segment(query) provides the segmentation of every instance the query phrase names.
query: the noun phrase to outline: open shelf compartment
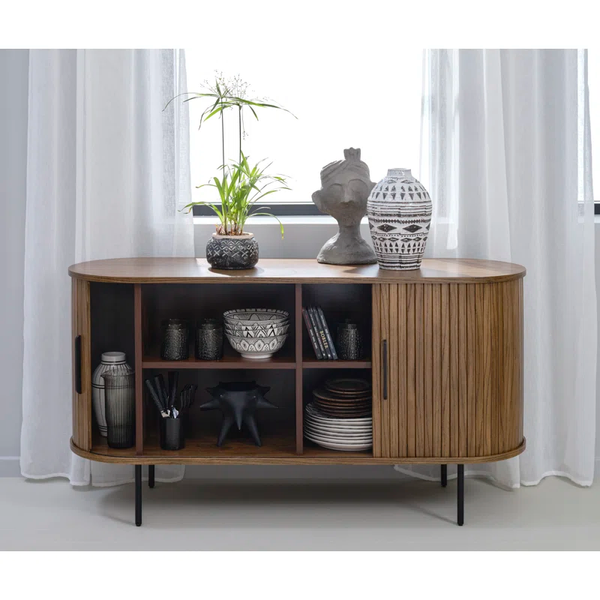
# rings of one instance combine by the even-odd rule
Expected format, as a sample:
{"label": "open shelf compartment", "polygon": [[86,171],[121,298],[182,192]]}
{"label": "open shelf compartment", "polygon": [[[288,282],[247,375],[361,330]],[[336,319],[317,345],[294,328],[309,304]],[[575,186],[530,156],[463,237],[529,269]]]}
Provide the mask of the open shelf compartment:
{"label": "open shelf compartment", "polygon": [[[302,457],[324,463],[372,457],[372,451],[346,452],[322,448],[303,438],[303,411],[314,387],[329,377],[351,375],[371,379],[371,286],[362,284],[258,284],[254,283],[226,284],[122,284],[92,283],[91,288],[92,360],[93,369],[99,362],[101,353],[108,350],[126,351],[128,363],[136,369],[136,446],[129,449],[111,449],[93,426],[92,453],[116,459],[145,460],[155,459],[189,462],[236,462],[289,460]],[[201,361],[194,357],[194,337],[190,335],[189,358],[182,361],[163,361],[159,352],[161,321],[168,318],[188,319],[193,326],[201,318],[221,318],[225,309],[259,307],[283,309],[290,313],[290,326],[285,346],[269,360],[254,360],[243,358],[224,340],[224,358],[218,361]],[[223,381],[253,381],[272,388],[265,397],[278,406],[277,410],[261,410],[256,414],[263,446],[257,448],[247,433],[231,430],[222,448],[215,446],[221,419],[220,411],[201,411],[199,407],[211,397],[205,390]],[[159,373],[166,377],[169,370],[179,370],[179,389],[189,382],[198,385],[195,404],[191,410],[186,428],[186,447],[179,451],[161,450],[158,439],[158,414],[142,381]],[[322,306],[334,339],[338,322],[350,317],[359,323],[365,344],[363,358],[353,361],[316,360],[302,317],[302,306],[317,305]]]}
{"label": "open shelf compartment", "polygon": [[[302,414],[304,415],[304,409],[308,403],[313,402],[313,396],[312,392],[323,385],[326,380],[330,378],[347,377],[361,378],[371,382],[371,371],[366,369],[360,369],[360,370],[348,368],[343,370],[337,369],[332,369],[329,371],[323,369],[315,370],[307,370],[303,372]],[[352,452],[326,449],[303,437],[303,455],[316,457],[320,456],[353,455],[351,456],[373,457],[372,449]]]}
{"label": "open shelf compartment", "polygon": [[[197,385],[195,401],[185,418],[186,449],[181,451],[189,456],[196,452],[198,456],[213,456],[221,453],[234,457],[238,450],[241,456],[262,456],[269,453],[269,446],[274,443],[280,450],[284,448],[295,453],[295,422],[296,400],[294,391],[295,373],[288,370],[249,370],[229,369],[212,371],[204,370],[195,371],[191,370],[181,371],[179,375],[179,389],[188,383]],[[212,399],[206,388],[217,386],[221,382],[234,382],[255,382],[270,389],[265,395],[266,399],[278,408],[257,409],[256,416],[260,436],[263,445],[259,447],[255,445],[245,428],[240,433],[234,425],[230,430],[222,447],[218,448],[216,444],[223,414],[218,410],[201,410],[201,405]],[[161,450],[158,441],[159,423],[160,417],[154,404],[145,389],[144,394],[144,456],[153,448],[153,452],[162,452],[167,456],[177,456],[177,451]],[[161,373],[166,381],[167,369],[144,369],[144,379]]]}
{"label": "open shelf compartment", "polygon": [[362,284],[302,284],[302,306],[305,308],[309,306],[321,306],[333,341],[337,349],[337,326],[346,319],[350,319],[357,324],[363,341],[362,357],[353,361],[317,359],[308,331],[304,323],[302,328],[303,368],[371,368],[371,311],[372,301],[371,286]]}
{"label": "open shelf compartment", "polygon": [[[143,359],[142,364],[143,368],[160,368],[164,366],[175,369],[227,369],[232,368],[255,369],[294,369],[296,365],[294,319],[294,284],[152,284],[143,288]],[[218,361],[203,361],[195,358],[195,326],[199,320],[207,318],[222,320],[224,311],[243,308],[274,308],[288,312],[290,316],[290,326],[284,346],[272,358],[261,360],[246,359],[233,349],[226,338],[224,342],[224,357]],[[163,361],[160,357],[160,334],[162,321],[170,318],[185,319],[190,323],[189,358],[182,361]]]}

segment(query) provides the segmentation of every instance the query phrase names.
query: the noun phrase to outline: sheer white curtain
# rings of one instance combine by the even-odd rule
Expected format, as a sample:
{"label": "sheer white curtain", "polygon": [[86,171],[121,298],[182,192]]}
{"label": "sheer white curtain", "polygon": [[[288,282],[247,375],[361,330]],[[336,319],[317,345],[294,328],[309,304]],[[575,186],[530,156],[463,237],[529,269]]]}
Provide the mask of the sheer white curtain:
{"label": "sheer white curtain", "polygon": [[[172,50],[34,50],[30,52],[24,303],[23,421],[21,440],[21,471],[26,478],[66,477],[74,484],[108,485],[133,480],[133,467],[90,463],[71,454],[68,441],[71,434],[71,291],[68,265],[85,260],[134,256],[194,256],[192,217],[177,210],[190,200],[189,135],[187,107],[177,102],[162,111],[169,99],[186,88],[184,53]],[[168,481],[182,476],[182,467],[157,469],[157,476]]]}
{"label": "sheer white curtain", "polygon": [[[573,50],[439,50],[426,52],[424,85],[423,156],[421,179],[431,192],[434,206],[434,223],[427,250],[428,256],[485,258],[520,263],[528,269],[524,282],[525,360],[525,420],[526,452],[517,458],[488,466],[468,466],[466,473],[487,475],[506,487],[535,484],[547,475],[564,475],[580,485],[591,485],[594,476],[596,388],[596,303],[594,253],[594,213],[592,189],[587,80],[587,52]],[[437,471],[421,468],[408,471],[426,476],[438,476]]]}

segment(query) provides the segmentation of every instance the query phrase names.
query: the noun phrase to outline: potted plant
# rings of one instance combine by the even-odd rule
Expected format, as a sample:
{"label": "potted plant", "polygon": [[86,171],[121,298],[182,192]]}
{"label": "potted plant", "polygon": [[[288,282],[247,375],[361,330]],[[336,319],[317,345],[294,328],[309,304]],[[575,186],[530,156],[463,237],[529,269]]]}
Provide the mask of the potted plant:
{"label": "potted plant", "polygon": [[[189,212],[196,204],[209,205],[220,221],[206,247],[207,260],[214,269],[248,269],[255,266],[259,257],[258,244],[253,233],[245,230],[246,221],[252,216],[273,216],[279,223],[283,239],[283,226],[277,217],[268,212],[269,207],[256,203],[272,193],[290,189],[284,176],[267,174],[272,163],[265,164],[267,158],[253,164],[243,152],[242,143],[244,136],[244,111],[249,110],[258,121],[257,109],[268,108],[290,111],[276,104],[246,97],[248,85],[237,77],[230,81],[217,74],[213,85],[205,84],[206,91],[201,93],[188,93],[185,102],[198,99],[209,99],[210,103],[203,112],[200,119],[200,125],[215,116],[219,116],[221,121],[222,161],[219,177],[215,176],[209,183],[197,187],[212,187],[217,190],[220,204],[208,202],[192,202],[185,207]],[[236,111],[239,144],[237,161],[225,162],[225,113],[231,110]]]}

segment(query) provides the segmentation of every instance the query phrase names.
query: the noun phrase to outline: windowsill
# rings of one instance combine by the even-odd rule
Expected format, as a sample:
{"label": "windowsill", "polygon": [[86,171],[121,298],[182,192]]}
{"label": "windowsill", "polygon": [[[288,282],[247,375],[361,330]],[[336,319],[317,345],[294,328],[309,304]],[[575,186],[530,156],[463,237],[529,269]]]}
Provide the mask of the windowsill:
{"label": "windowsill", "polygon": [[[284,216],[278,217],[279,221],[284,225],[325,225],[330,226],[337,223],[333,217],[326,215],[307,215],[303,216]],[[252,230],[253,227],[262,227],[270,225],[275,227],[279,227],[278,221],[273,217],[256,217],[251,219],[247,222],[246,229]],[[209,225],[216,225],[220,222],[217,217],[202,217],[193,217],[194,225],[202,226]],[[367,219],[365,216],[360,224],[367,224]]]}
{"label": "windowsill", "polygon": [[[284,236],[282,240],[279,223],[273,217],[261,217],[251,218],[244,229],[255,234],[259,243],[261,258],[312,258],[316,257],[323,244],[338,232],[337,222],[333,217],[326,215],[307,215],[305,216],[283,216],[279,218],[284,227]],[[216,217],[208,216],[193,217],[194,228],[195,252],[197,257],[204,257],[207,242],[219,221]],[[361,221],[361,232],[364,239],[370,242],[370,238],[367,217]]]}

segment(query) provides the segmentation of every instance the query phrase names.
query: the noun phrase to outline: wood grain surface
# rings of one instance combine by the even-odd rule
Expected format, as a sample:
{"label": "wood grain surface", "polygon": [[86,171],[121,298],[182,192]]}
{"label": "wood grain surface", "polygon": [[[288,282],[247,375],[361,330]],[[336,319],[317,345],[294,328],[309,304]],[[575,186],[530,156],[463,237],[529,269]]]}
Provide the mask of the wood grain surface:
{"label": "wood grain surface", "polygon": [[[104,442],[94,446],[91,451],[82,450],[71,441],[71,451],[84,458],[100,462],[120,464],[161,465],[167,464],[186,465],[351,465],[435,464],[442,462],[439,458],[415,457],[417,458],[375,457],[368,451],[358,452],[337,452],[314,446],[305,446],[303,455],[296,455],[293,436],[280,443],[272,438],[264,438],[264,445],[260,448],[246,444],[233,446],[224,453],[214,445],[214,438],[209,444],[204,440],[186,440],[186,449],[170,452],[162,451],[156,441],[146,444],[146,453],[141,456],[135,454],[135,449],[119,450],[109,448]],[[455,457],[444,457],[443,464],[477,464],[504,460],[516,456],[525,450],[526,443],[524,438],[522,444],[513,450],[499,455],[469,458]]]}
{"label": "wood grain surface", "polygon": [[302,362],[303,352],[303,341],[302,330],[303,326],[302,305],[302,284],[295,284],[295,304],[294,309],[296,369],[295,374],[295,418],[296,452],[299,456],[303,451],[303,411],[304,407],[303,398],[303,366]]}
{"label": "wood grain surface", "polygon": [[90,286],[89,282],[73,279],[72,284],[72,328],[73,362],[75,358],[74,344],[76,336],[81,336],[81,393],[77,393],[75,383],[75,364],[73,364],[72,374],[73,400],[72,406],[73,436],[74,441],[82,450],[90,450],[92,446],[92,389],[91,336],[90,297]]}
{"label": "wood grain surface", "polygon": [[[388,400],[383,399],[379,388],[374,388],[374,457],[429,458],[462,457],[466,459],[504,454],[520,447],[523,440],[522,317],[522,280],[498,283],[421,285],[417,284],[395,284],[375,285],[373,291],[373,346],[387,339],[391,364]],[[378,379],[377,371],[383,368],[379,356],[373,353],[374,382]]]}
{"label": "wood grain surface", "polygon": [[[321,265],[312,260],[262,260],[256,269],[244,272],[213,272],[201,259],[123,259],[85,263],[72,266],[73,336],[82,335],[82,394],[73,393],[73,452],[92,460],[128,464],[422,464],[494,462],[515,456],[525,449],[523,434],[523,267],[500,262],[468,260],[425,260],[420,271],[402,272],[382,271],[375,265],[356,267]],[[174,369],[254,369],[295,371],[295,404],[293,430],[265,440],[262,448],[236,443],[223,449],[214,448],[211,441],[193,438],[182,452],[164,452],[144,428],[143,369]],[[220,361],[162,361],[154,344],[148,312],[171,289],[178,289],[178,299],[196,286],[152,286],[151,283],[293,283],[293,339],[287,351],[267,361],[248,361],[235,354]],[[91,375],[92,371],[90,282],[134,283],[133,292],[136,387],[136,447],[126,450],[109,449],[104,439],[92,439]],[[303,439],[304,378],[326,377],[325,369],[371,369],[373,385],[373,451],[344,453],[320,448]],[[301,314],[303,295],[318,300],[334,289],[320,285],[359,283],[370,284],[372,339],[371,356],[358,361],[317,361],[308,351]],[[364,294],[355,294],[363,286],[347,286],[354,291],[348,301],[364,307]],[[387,345],[387,364],[384,370],[383,342]],[[385,373],[388,394],[383,399]]]}
{"label": "wood grain surface", "polygon": [[227,283],[369,283],[404,282],[408,283],[479,282],[516,280],[524,276],[526,270],[522,266],[504,262],[469,259],[424,259],[420,270],[408,271],[393,271],[380,269],[377,265],[344,266],[320,264],[312,259],[262,259],[254,269],[239,271],[220,271],[211,269],[205,259],[193,258],[146,258],[113,259],[94,261],[76,264],[69,268],[69,275],[90,281],[132,283],[208,283],[212,282]]}
{"label": "wood grain surface", "polygon": [[[382,286],[372,286],[372,362],[373,374],[372,381],[373,401],[372,405],[373,417],[373,422],[377,423],[381,422],[382,414],[383,392],[383,379],[385,375],[385,371],[383,363],[382,346],[383,340],[389,339],[389,331],[382,326],[381,319],[382,310],[381,307],[381,294]],[[382,452],[381,427],[374,427],[373,432],[373,455],[381,458]]]}
{"label": "wood grain surface", "polygon": [[142,286],[137,283],[134,287],[134,317],[135,373],[135,428],[136,452],[139,456],[143,453],[144,439],[144,399],[142,355],[143,355],[143,325],[144,315]]}

